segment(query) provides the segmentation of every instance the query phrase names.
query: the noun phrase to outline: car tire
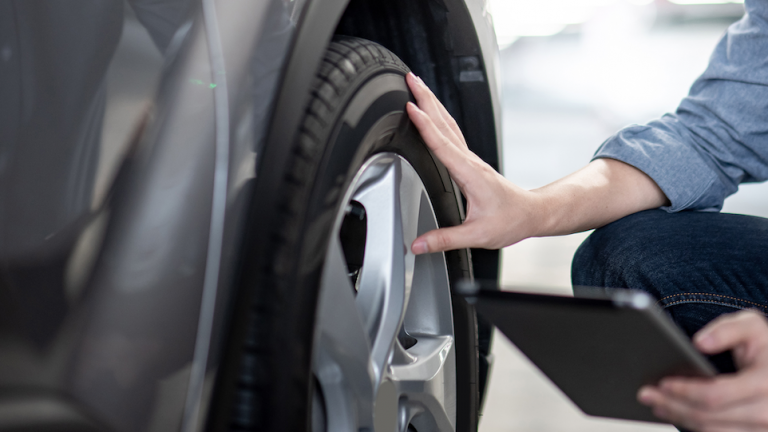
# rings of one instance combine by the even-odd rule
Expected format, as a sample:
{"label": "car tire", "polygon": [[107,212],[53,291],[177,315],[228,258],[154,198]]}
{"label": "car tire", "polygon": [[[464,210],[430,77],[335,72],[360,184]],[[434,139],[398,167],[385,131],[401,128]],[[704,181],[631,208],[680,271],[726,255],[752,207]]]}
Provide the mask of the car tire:
{"label": "car tire", "polygon": [[[403,78],[409,70],[394,54],[376,43],[353,37],[336,37],[330,44],[315,79],[301,126],[294,139],[286,177],[273,185],[283,198],[279,207],[259,210],[275,213],[272,226],[255,228],[271,232],[267,242],[257,245],[268,258],[258,270],[248,308],[241,308],[239,352],[234,386],[230,386],[230,430],[286,431],[335,430],[390,429],[417,431],[441,430],[476,431],[479,409],[477,320],[473,308],[460,298],[451,298],[450,285],[473,276],[468,249],[416,257],[407,253],[414,234],[393,240],[394,247],[382,254],[405,258],[405,268],[397,263],[382,268],[396,269],[382,277],[398,280],[421,271],[440,281],[444,272],[446,283],[432,281],[435,303],[448,304],[447,309],[413,300],[424,279],[412,281],[410,288],[395,290],[421,312],[408,314],[407,308],[370,312],[378,303],[398,303],[388,289],[379,289],[366,310],[349,313],[352,303],[369,296],[362,281],[375,279],[366,263],[375,234],[373,221],[382,213],[353,199],[369,179],[389,169],[398,178],[397,201],[406,188],[425,192],[417,210],[419,221],[404,219],[392,223],[425,228],[421,221],[432,218],[437,227],[460,225],[463,217],[460,196],[443,165],[429,151],[403,110],[411,97]],[[442,341],[440,358],[455,357],[455,365],[444,359],[444,388],[434,380],[402,385],[403,376],[389,379],[398,366],[419,360],[407,353],[419,346],[423,350],[436,340]],[[347,276],[328,283],[332,260],[344,259]],[[365,369],[359,360],[366,355],[386,360]],[[432,323],[422,317],[429,314],[451,318],[450,327],[436,317]],[[411,330],[405,323],[414,315],[420,316]],[[394,337],[392,322],[397,322],[398,309],[402,312]],[[393,211],[396,219],[408,205],[398,202],[401,212]],[[385,340],[384,332],[392,339],[387,350]],[[349,353],[368,350],[360,357]],[[346,296],[343,302],[333,295]]]}

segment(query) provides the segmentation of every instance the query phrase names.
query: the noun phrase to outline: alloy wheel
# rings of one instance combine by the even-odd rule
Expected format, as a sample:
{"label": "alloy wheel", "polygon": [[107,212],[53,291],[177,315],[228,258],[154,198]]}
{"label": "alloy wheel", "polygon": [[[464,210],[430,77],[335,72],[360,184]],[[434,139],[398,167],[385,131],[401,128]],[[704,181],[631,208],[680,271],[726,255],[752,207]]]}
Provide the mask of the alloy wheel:
{"label": "alloy wheel", "polygon": [[316,380],[313,408],[313,431],[344,431],[407,432],[454,431],[456,422],[456,366],[450,289],[445,256],[441,253],[413,256],[409,246],[417,236],[437,227],[435,214],[421,179],[411,165],[402,157],[393,153],[379,153],[367,160],[356,174],[342,202],[347,203],[336,215],[322,273],[314,341],[313,370]]}

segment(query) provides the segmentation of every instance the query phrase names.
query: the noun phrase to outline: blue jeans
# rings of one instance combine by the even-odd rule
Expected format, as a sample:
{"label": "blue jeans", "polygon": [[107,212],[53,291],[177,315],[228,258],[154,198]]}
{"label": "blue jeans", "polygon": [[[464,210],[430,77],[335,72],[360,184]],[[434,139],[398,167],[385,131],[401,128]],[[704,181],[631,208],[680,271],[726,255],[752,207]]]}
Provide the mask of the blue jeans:
{"label": "blue jeans", "polygon": [[[649,210],[628,216],[595,231],[578,249],[572,262],[572,280],[576,292],[584,289],[577,286],[623,288],[643,290],[651,294],[689,337],[719,315],[745,309],[754,309],[768,315],[768,219],[742,215],[690,211],[671,214],[661,210]],[[722,373],[735,370],[729,353],[709,358]]]}

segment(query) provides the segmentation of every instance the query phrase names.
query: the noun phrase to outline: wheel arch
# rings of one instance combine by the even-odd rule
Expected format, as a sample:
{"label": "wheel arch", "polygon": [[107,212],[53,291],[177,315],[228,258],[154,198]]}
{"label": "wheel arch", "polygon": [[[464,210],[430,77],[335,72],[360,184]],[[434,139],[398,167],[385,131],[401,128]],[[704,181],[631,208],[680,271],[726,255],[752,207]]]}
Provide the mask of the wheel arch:
{"label": "wheel arch", "polygon": [[496,90],[488,75],[495,75],[495,68],[486,69],[486,62],[495,63],[495,59],[486,59],[477,35],[477,27],[464,0],[429,0],[416,2],[408,0],[350,0],[345,9],[334,32],[336,34],[359,37],[377,42],[396,54],[418,75],[425,81],[443,103],[465,133],[470,148],[498,171],[500,167],[500,160],[493,94]]}
{"label": "wheel arch", "polygon": [[[308,99],[310,85],[327,45],[335,34],[365,38],[378,43],[395,53],[434,90],[464,132],[469,147],[498,172],[501,166],[501,146],[497,62],[494,39],[489,50],[488,34],[493,35],[489,20],[478,19],[478,11],[471,13],[470,8],[483,9],[484,0],[427,0],[415,2],[411,0],[307,0],[297,26],[297,31],[284,68],[283,80],[278,92],[271,124],[261,159],[271,161],[259,167],[259,178],[276,178],[285,164],[293,137]],[[475,278],[497,280],[499,276],[499,251],[472,250]],[[263,203],[275,204],[279,198],[266,186],[258,193]],[[481,41],[478,34],[487,40]]]}

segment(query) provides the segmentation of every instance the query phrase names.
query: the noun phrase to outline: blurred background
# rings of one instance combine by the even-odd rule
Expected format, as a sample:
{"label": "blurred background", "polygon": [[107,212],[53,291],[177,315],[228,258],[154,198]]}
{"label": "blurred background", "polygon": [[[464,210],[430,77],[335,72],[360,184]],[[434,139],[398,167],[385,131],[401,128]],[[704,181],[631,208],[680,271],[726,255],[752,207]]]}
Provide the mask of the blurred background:
{"label": "blurred background", "polygon": [[[645,122],[673,110],[698,75],[704,70],[711,51],[729,24],[743,15],[742,3],[702,0],[490,0],[500,47],[503,84],[505,176],[526,189],[545,185],[584,166],[601,143],[625,125]],[[480,428],[481,432],[549,432],[553,431],[628,432],[674,432],[675,428],[614,420],[596,419],[585,416],[499,333],[494,342],[495,362]],[[160,75],[163,60],[144,29],[135,19],[128,19],[107,80],[108,94],[112,95],[106,110],[95,200],[99,201],[125,149],[125,140],[146,106]],[[589,232],[567,236],[526,240],[503,251],[502,283],[530,291],[570,294],[570,264],[574,251]],[[768,216],[768,185],[747,185],[726,201],[725,211]],[[138,63],[147,67],[126,67]]]}
{"label": "blurred background", "polygon": [[[743,16],[743,3],[702,0],[490,0],[501,53],[501,70],[503,79],[504,139],[504,166],[506,178],[527,189],[545,185],[584,166],[601,143],[624,126],[634,123],[643,123],[674,110],[693,82],[706,67],[710,53],[728,26]],[[500,334],[496,334],[494,349],[495,360],[480,432],[621,431],[676,431],[673,427],[587,417],[567,399]],[[570,266],[573,253],[589,232],[569,236],[529,239],[503,250],[502,282],[528,291],[570,294]],[[747,185],[726,201],[724,211],[768,216],[768,185]]]}

